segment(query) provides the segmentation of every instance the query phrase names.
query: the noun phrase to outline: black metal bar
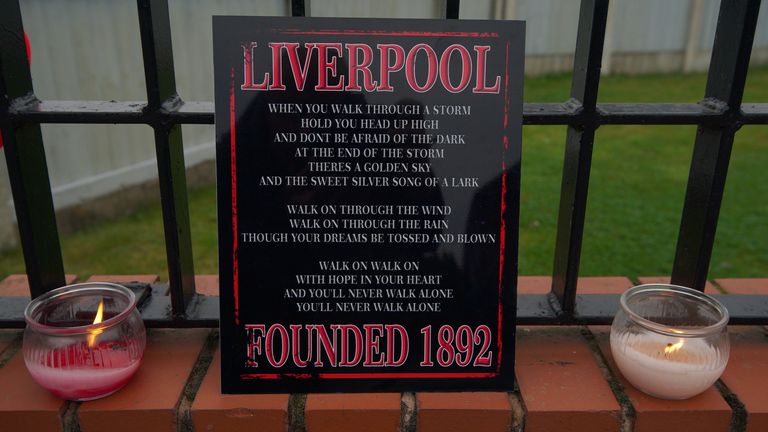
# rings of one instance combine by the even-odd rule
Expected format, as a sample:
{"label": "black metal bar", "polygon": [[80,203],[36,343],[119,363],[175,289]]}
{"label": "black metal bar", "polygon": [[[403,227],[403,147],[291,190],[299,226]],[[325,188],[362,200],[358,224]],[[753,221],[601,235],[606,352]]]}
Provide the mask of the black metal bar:
{"label": "black metal bar", "polygon": [[[7,111],[0,109],[0,119],[16,123],[103,124],[214,124],[213,102],[195,102],[183,101],[176,110],[147,112],[145,101],[49,101],[33,101],[28,104],[11,107]],[[593,121],[600,125],[697,125],[701,124],[718,126],[728,124],[733,120],[732,115],[717,107],[696,103],[613,103],[597,104],[596,112],[588,118],[579,104],[571,103],[525,103],[523,113],[523,123],[527,125],[578,125]],[[768,124],[768,103],[750,103],[742,105],[741,124]]]}
{"label": "black metal bar", "polygon": [[[191,237],[183,146],[180,125],[158,122],[153,124],[157,158],[170,287],[172,312],[174,316],[183,316],[195,293],[194,272],[191,245]],[[148,102],[143,112],[150,116],[155,116],[159,113],[177,111],[182,104],[176,92],[169,13],[167,0],[137,0]]]}
{"label": "black metal bar", "polygon": [[137,4],[143,56],[143,60],[148,100],[146,110],[159,110],[164,103],[178,99],[176,88],[170,28],[170,21],[167,0],[138,0]]}
{"label": "black metal bar", "polygon": [[[46,160],[40,125],[32,123],[13,123],[0,119],[7,164],[19,231],[31,294],[36,297],[50,290],[65,284],[64,269]],[[10,0],[0,3],[0,95],[0,111],[8,111],[11,107],[22,106],[35,102],[19,2]]]}
{"label": "black metal bar", "polygon": [[619,103],[597,104],[597,122],[602,125],[623,124],[630,124],[649,125],[653,124],[664,125],[678,125],[706,123],[711,124],[719,124],[726,121],[722,112],[707,106],[699,104],[667,103],[663,104],[641,104]]}
{"label": "black metal bar", "polygon": [[445,0],[445,19],[458,19],[459,17],[460,4],[460,0]]}
{"label": "black metal bar", "polygon": [[[517,325],[602,325],[611,323],[615,314],[618,310],[620,294],[581,294],[576,296],[574,313],[570,315],[559,315],[551,310],[547,310],[548,295],[538,294],[540,295],[520,295],[518,298]],[[768,296],[758,295],[747,295],[725,294],[727,295],[713,295],[728,308],[730,316],[730,325],[763,325],[768,322]]]}
{"label": "black metal bar", "polygon": [[706,282],[734,136],[741,125],[741,104],[761,0],[739,0],[735,1],[723,1],[720,8],[705,94],[703,103],[723,110],[730,121],[723,126],[701,125],[697,131],[677,245],[672,275],[672,283],[692,287],[703,292]]}
{"label": "black metal bar", "polygon": [[552,292],[555,296],[563,313],[568,314],[574,312],[581,249],[594,136],[597,125],[597,97],[608,7],[608,0],[582,0],[578,27],[571,94],[571,103],[579,108],[584,120],[582,124],[568,126],[562,180],[553,272]]}
{"label": "black metal bar", "polygon": [[768,124],[768,104],[764,103],[751,103],[742,105],[742,124]]}
{"label": "black metal bar", "polygon": [[303,17],[308,15],[309,4],[309,0],[291,0],[291,16],[298,17]]}

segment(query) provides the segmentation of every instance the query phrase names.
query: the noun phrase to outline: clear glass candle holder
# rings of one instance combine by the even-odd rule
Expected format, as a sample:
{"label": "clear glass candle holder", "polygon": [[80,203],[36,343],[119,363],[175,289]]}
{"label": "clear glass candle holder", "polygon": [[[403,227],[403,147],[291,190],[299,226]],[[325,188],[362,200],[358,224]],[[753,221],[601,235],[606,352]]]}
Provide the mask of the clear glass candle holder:
{"label": "clear glass candle holder", "polygon": [[717,300],[701,292],[685,287],[662,284],[649,284],[634,287],[623,293],[620,299],[620,308],[613,321],[610,336],[610,344],[613,357],[624,377],[636,388],[652,396],[665,399],[688,399],[706,390],[720,377],[728,361],[730,346],[726,327],[729,317],[727,309]]}
{"label": "clear glass candle holder", "polygon": [[55,395],[68,400],[81,401],[92,400],[110,395],[128,383],[139,367],[146,343],[146,334],[144,325],[136,307],[136,297],[132,291],[120,285],[107,283],[83,283],[63,287],[53,290],[31,301],[25,311],[26,329],[24,333],[23,352],[25,363],[35,381]]}

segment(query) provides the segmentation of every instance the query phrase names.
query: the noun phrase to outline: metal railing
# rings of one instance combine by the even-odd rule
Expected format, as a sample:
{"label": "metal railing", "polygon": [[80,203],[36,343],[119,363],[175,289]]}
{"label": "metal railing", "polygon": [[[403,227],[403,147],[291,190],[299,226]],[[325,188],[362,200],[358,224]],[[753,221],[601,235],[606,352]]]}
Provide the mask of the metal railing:
{"label": "metal railing", "polygon": [[[552,289],[548,295],[518,295],[518,324],[610,323],[618,304],[617,295],[578,295],[577,285],[595,130],[602,124],[675,125],[698,125],[673,268],[672,282],[704,290],[734,135],[743,124],[768,124],[768,103],[741,104],[761,0],[728,0],[721,4],[704,99],[696,104],[639,103],[596,103],[609,0],[582,0],[581,4],[570,99],[562,103],[525,103],[523,119],[524,125],[568,125],[558,219]],[[8,0],[0,3],[0,120],[21,241],[32,297],[64,284],[64,270],[40,125],[44,123],[81,123],[147,124],[154,129],[168,266],[169,296],[164,285],[131,285],[143,298],[139,308],[149,326],[217,326],[219,298],[196,295],[195,291],[181,124],[213,124],[213,102],[185,102],[176,93],[168,4],[167,0],[137,0],[147,95],[147,102],[83,101],[40,101],[35,97],[27,57],[19,0]],[[731,311],[732,324],[768,324],[768,296],[723,295],[721,299]],[[0,298],[0,327],[23,327],[22,313],[27,298]],[[445,0],[445,19],[459,19],[459,0]],[[292,16],[305,16],[306,2],[293,0],[291,6]]]}

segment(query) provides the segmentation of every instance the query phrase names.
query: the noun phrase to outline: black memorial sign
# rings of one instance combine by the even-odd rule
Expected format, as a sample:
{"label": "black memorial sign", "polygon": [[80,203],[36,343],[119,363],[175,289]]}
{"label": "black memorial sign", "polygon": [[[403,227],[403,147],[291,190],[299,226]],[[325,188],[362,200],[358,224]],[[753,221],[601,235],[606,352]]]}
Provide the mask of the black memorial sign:
{"label": "black memorial sign", "polygon": [[522,102],[524,26],[521,22],[214,17],[214,31],[221,307],[222,385],[225,393],[511,389],[513,382]]}

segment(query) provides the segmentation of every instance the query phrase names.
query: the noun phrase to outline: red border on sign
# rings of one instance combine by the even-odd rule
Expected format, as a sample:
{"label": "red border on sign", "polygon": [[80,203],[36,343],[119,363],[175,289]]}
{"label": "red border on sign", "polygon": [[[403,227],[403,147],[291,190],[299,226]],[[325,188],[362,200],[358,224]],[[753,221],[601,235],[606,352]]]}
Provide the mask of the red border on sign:
{"label": "red border on sign", "polygon": [[311,31],[287,29],[277,32],[281,34],[298,35],[350,35],[373,36],[387,36],[440,37],[461,37],[484,38],[498,38],[500,34],[493,32],[439,32],[417,31],[397,31],[375,30],[319,30]]}
{"label": "red border on sign", "polygon": [[236,122],[235,99],[234,72],[234,67],[231,70],[231,84],[229,97],[230,129],[230,161],[232,177],[231,191],[232,199],[231,211],[232,215],[233,243],[233,282],[235,322],[239,326],[239,284],[238,261],[238,232],[237,209],[237,194],[236,171]]}
{"label": "red border on sign", "polygon": [[[296,379],[320,378],[325,379],[404,379],[437,378],[471,379],[494,378],[501,374],[503,340],[502,336],[503,326],[503,306],[502,302],[503,290],[503,273],[506,242],[506,225],[505,221],[507,188],[505,155],[508,150],[508,137],[506,133],[509,115],[509,41],[506,46],[503,125],[505,132],[503,138],[502,167],[500,201],[499,270],[498,293],[497,359],[496,372],[454,372],[352,373],[287,374],[265,373],[261,374],[255,373],[241,374],[240,378],[245,380],[262,379],[267,380],[291,378]],[[230,128],[230,150],[232,181],[232,193],[233,261],[233,282],[235,323],[239,326],[239,293],[237,216],[236,171],[236,122],[234,68],[232,68],[229,100]],[[278,33],[285,34],[345,35],[428,36],[442,36],[496,38],[498,33],[464,32],[401,32],[341,30],[313,31],[285,30]]]}
{"label": "red border on sign", "polygon": [[249,380],[256,379],[282,379],[286,378],[301,379],[321,378],[328,379],[364,379],[379,378],[402,379],[433,378],[492,378],[498,376],[497,372],[458,373],[442,372],[429,373],[427,372],[420,372],[408,373],[329,373],[307,374],[240,374],[241,379],[245,379]]}

